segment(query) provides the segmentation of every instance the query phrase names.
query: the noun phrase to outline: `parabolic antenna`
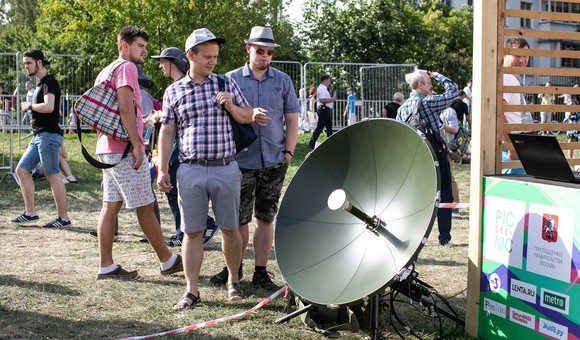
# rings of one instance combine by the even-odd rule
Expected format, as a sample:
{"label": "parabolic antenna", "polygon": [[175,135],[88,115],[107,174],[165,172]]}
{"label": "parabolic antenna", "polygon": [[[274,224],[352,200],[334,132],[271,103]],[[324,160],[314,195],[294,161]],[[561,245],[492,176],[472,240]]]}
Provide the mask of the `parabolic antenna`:
{"label": "parabolic antenna", "polygon": [[352,304],[387,287],[395,280],[398,273],[416,259],[430,232],[435,218],[439,194],[439,170],[430,145],[409,126],[391,119],[372,119],[355,124],[338,132],[309,154],[292,179],[281,203],[275,231],[275,254],[284,280],[292,291],[309,303],[327,306]]}

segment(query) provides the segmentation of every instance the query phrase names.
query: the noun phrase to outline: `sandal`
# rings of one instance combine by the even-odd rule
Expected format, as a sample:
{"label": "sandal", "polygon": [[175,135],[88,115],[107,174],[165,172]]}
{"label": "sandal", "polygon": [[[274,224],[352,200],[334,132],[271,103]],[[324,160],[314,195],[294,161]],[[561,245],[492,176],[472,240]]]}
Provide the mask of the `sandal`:
{"label": "sandal", "polygon": [[234,301],[241,300],[244,296],[244,294],[240,286],[240,285],[239,281],[235,283],[229,283],[225,286],[227,287],[228,299],[230,301]]}
{"label": "sandal", "polygon": [[173,306],[173,310],[176,311],[180,311],[193,307],[193,306],[201,301],[199,292],[198,291],[198,296],[193,295],[192,293],[186,292]]}

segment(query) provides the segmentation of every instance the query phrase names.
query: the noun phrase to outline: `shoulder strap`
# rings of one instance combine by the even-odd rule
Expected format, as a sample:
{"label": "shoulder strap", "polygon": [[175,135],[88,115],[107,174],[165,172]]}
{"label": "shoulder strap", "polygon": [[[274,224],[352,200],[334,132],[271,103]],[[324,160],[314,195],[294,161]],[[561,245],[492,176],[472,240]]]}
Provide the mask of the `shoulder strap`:
{"label": "shoulder strap", "polygon": [[220,92],[225,91],[225,79],[224,75],[217,75],[218,81],[218,88]]}
{"label": "shoulder strap", "polygon": [[111,83],[114,77],[114,73],[118,67],[119,67],[126,62],[125,60],[121,60],[115,65],[113,66],[107,78]]}
{"label": "shoulder strap", "polygon": [[[81,151],[86,161],[94,167],[100,169],[106,169],[111,168],[117,165],[118,163],[115,164],[103,163],[92,157],[86,149],[82,143],[82,137],[80,119],[77,118],[77,133],[79,141],[81,145]],[[128,154],[131,147],[132,143],[129,141],[122,155],[121,160],[125,158]]]}
{"label": "shoulder strap", "polygon": [[420,105],[423,99],[424,98],[420,98],[416,103],[412,114],[408,116],[406,120],[404,121],[408,123],[412,117],[417,117],[417,119],[421,119],[422,118],[419,112]]}
{"label": "shoulder strap", "polygon": [[[218,83],[218,90],[221,92],[225,91],[225,76],[223,75],[217,75]],[[230,112],[226,109],[224,105],[222,105],[222,109],[226,112],[228,116],[233,119]]]}

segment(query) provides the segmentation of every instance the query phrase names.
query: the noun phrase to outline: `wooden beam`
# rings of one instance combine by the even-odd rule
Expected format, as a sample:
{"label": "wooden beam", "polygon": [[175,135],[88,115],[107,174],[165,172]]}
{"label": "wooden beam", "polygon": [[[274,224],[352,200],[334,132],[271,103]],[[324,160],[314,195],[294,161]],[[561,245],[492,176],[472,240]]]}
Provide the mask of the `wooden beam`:
{"label": "wooden beam", "polygon": [[543,105],[539,104],[519,105],[507,105],[507,104],[503,106],[503,112],[580,112],[580,105]]}
{"label": "wooden beam", "polygon": [[481,273],[480,261],[481,257],[481,242],[483,175],[487,173],[493,173],[495,169],[495,156],[497,132],[496,120],[497,104],[496,86],[498,78],[498,49],[496,48],[498,39],[498,9],[500,0],[474,1],[473,71],[472,134],[472,156],[470,186],[470,221],[468,257],[468,276],[466,318],[466,333],[475,338],[478,334],[480,285]]}
{"label": "wooden beam", "polygon": [[554,58],[567,58],[580,59],[580,51],[570,50],[554,50],[532,49],[510,48],[502,48],[501,54],[502,53],[505,55],[531,56],[538,56]]}
{"label": "wooden beam", "polygon": [[525,10],[509,9],[505,9],[505,17],[526,18],[542,20],[566,21],[575,22],[580,22],[580,14],[572,13],[551,12],[537,11]]}
{"label": "wooden beam", "polygon": [[505,74],[518,74],[535,75],[558,76],[580,76],[580,68],[545,68],[523,67],[503,67],[502,69]]}
{"label": "wooden beam", "polygon": [[503,93],[532,93],[536,94],[538,93],[549,94],[547,93],[554,94],[580,94],[580,87],[567,87],[549,86],[551,87],[543,86],[503,86]]}
{"label": "wooden beam", "polygon": [[548,39],[561,40],[580,40],[580,32],[558,31],[535,30],[529,29],[505,29],[504,32],[505,36],[520,37],[531,37]]}

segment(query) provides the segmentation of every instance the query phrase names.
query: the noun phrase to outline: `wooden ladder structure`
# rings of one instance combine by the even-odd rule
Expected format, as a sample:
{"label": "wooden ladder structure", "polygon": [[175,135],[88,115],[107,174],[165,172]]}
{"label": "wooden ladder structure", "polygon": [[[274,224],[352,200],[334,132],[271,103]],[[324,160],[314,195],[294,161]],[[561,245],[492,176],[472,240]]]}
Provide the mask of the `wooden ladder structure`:
{"label": "wooden ladder structure", "polygon": [[[536,10],[508,9],[506,3],[510,0],[482,0],[474,2],[474,39],[473,74],[472,155],[470,189],[470,229],[468,259],[468,277],[466,319],[466,332],[471,336],[477,337],[478,329],[480,281],[481,277],[482,211],[483,176],[501,173],[501,169],[522,167],[519,161],[502,162],[501,151],[513,149],[512,143],[502,143],[502,134],[507,131],[555,131],[580,130],[580,123],[574,124],[559,123],[555,124],[511,124],[503,123],[502,115],[506,112],[580,112],[580,105],[506,105],[503,100],[503,93],[546,94],[560,95],[565,94],[580,95],[580,87],[564,86],[503,86],[503,74],[543,76],[551,77],[560,76],[580,76],[580,68],[503,67],[503,60],[506,55],[524,55],[532,57],[563,58],[580,59],[580,51],[533,49],[506,49],[503,44],[507,38],[514,37],[580,41],[580,32],[572,32],[509,28],[504,26],[505,18],[514,18],[539,20],[580,22],[580,14],[547,12]],[[580,142],[561,142],[562,149],[580,149]],[[573,158],[568,160],[570,165],[580,165],[580,158]],[[559,0],[564,3],[580,4],[580,0]]]}

